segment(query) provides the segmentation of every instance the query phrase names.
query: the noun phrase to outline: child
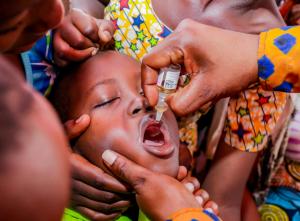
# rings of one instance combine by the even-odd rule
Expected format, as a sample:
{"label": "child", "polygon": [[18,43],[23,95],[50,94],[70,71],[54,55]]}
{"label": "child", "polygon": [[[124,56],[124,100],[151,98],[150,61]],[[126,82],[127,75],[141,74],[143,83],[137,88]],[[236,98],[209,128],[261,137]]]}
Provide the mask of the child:
{"label": "child", "polygon": [[[103,52],[80,65],[75,66],[67,70],[57,82],[54,87],[50,99],[58,111],[63,122],[71,119],[75,119],[84,114],[89,114],[91,118],[91,122],[90,126],[72,145],[73,150],[83,156],[90,162],[108,172],[101,159],[101,156],[104,150],[109,149],[114,150],[124,155],[133,161],[151,170],[169,175],[173,177],[177,176],[179,166],[178,149],[179,143],[177,122],[171,111],[166,112],[161,123],[157,123],[154,119],[154,112],[147,104],[147,102],[143,95],[140,84],[140,66],[138,62],[126,56],[113,52]],[[115,214],[111,214],[110,219],[116,218]],[[132,216],[131,220],[137,220],[137,216]],[[71,214],[65,216],[70,218]]]}

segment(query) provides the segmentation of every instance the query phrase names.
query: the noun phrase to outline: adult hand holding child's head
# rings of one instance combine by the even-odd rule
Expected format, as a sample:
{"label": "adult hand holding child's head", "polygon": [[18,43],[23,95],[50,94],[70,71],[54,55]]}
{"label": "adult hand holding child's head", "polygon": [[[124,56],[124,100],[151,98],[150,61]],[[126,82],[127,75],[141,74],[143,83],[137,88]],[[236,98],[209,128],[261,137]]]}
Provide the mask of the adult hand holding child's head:
{"label": "adult hand holding child's head", "polygon": [[136,194],[136,199],[140,209],[152,220],[165,220],[173,213],[185,208],[200,208],[199,204],[192,193],[183,185],[175,179],[169,176],[153,172],[142,167],[136,164],[122,156],[112,151],[108,150],[103,153],[102,157],[109,168],[115,176],[126,182],[132,187]]}
{"label": "adult hand holding child's head", "polygon": [[[73,152],[70,159],[72,171],[72,179],[71,206],[79,212],[94,221],[101,220],[111,220],[116,218],[126,211],[131,204],[128,198],[124,197],[128,192],[127,187],[125,186],[116,179],[103,171],[103,170],[89,162],[83,157],[77,153]],[[78,119],[67,121],[64,125],[65,131],[70,141],[77,138],[88,129],[91,120],[89,114],[83,114]]]}
{"label": "adult hand holding child's head", "polygon": [[258,36],[229,31],[216,28],[201,24],[192,20],[188,19],[182,21],[173,33],[157,46],[147,55],[143,58],[142,79],[143,89],[151,105],[156,105],[158,98],[158,91],[156,85],[159,69],[174,64],[179,64],[183,65],[185,70],[191,77],[190,83],[185,87],[180,89],[173,95],[171,95],[168,101],[172,110],[179,115],[185,115],[195,111],[212,101],[213,102],[223,97],[226,97],[236,93],[246,88],[257,80],[257,58]]}

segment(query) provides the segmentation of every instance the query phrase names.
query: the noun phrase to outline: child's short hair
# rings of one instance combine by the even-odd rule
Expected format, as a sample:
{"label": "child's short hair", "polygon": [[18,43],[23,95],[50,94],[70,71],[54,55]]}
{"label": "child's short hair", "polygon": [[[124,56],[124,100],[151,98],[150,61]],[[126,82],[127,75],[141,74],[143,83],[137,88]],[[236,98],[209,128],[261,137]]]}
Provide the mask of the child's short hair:
{"label": "child's short hair", "polygon": [[62,123],[64,123],[68,120],[71,102],[71,98],[69,93],[72,82],[71,76],[73,72],[75,72],[78,67],[79,67],[81,63],[75,63],[67,67],[60,70],[58,75],[53,86],[52,87],[51,92],[48,97],[48,99],[53,106],[54,108],[57,112]]}
{"label": "child's short hair", "polygon": [[[72,86],[72,75],[74,75],[80,67],[85,61],[81,62],[74,63],[64,68],[60,69],[57,77],[55,80],[54,84],[48,97],[48,99],[53,106],[54,108],[57,112],[62,123],[65,123],[68,119],[69,121],[70,113],[70,107],[72,104],[72,97],[70,93],[69,93]],[[96,56],[100,56],[101,54],[105,54],[105,53],[113,50],[107,50],[99,52]]]}

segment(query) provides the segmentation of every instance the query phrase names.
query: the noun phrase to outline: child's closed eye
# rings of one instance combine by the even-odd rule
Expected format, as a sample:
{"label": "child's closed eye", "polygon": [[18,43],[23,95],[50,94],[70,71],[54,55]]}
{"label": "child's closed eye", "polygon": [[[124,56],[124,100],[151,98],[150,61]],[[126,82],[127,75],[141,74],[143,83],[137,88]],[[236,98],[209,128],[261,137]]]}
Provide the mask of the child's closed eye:
{"label": "child's closed eye", "polygon": [[249,10],[255,5],[253,4],[257,4],[259,2],[256,0],[245,0],[243,1],[236,1],[238,2],[234,4],[233,3],[232,8],[239,10]]}
{"label": "child's closed eye", "polygon": [[112,104],[117,100],[121,98],[119,97],[113,97],[115,98],[108,99],[100,103],[95,105],[94,108],[104,108],[102,107],[108,106]]}

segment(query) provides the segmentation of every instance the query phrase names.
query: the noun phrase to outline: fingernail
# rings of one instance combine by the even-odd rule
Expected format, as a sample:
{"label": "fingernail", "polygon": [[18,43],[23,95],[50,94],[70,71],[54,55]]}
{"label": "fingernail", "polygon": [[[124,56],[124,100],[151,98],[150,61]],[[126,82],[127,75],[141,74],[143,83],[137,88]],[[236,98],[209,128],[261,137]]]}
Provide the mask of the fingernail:
{"label": "fingernail", "polygon": [[213,210],[217,211],[218,209],[218,205],[215,203],[213,203],[212,206],[211,206]]}
{"label": "fingernail", "polygon": [[98,53],[99,49],[99,48],[94,48],[91,53],[91,56],[94,56]]}
{"label": "fingernail", "polygon": [[192,192],[193,194],[194,190],[194,185],[191,183],[186,183],[184,184],[188,191]]}
{"label": "fingernail", "polygon": [[110,166],[112,166],[115,161],[116,161],[117,157],[117,156],[114,152],[110,150],[105,150],[107,151],[104,151],[102,155],[102,159]]}
{"label": "fingernail", "polygon": [[209,199],[209,195],[206,191],[202,191],[202,193],[201,194],[203,199]]}
{"label": "fingernail", "polygon": [[84,115],[82,115],[77,119],[76,119],[75,123],[78,124],[84,119]]}
{"label": "fingernail", "polygon": [[105,30],[103,30],[100,26],[98,34],[100,39],[101,39],[101,41],[105,43],[109,42],[112,38],[113,37],[111,33],[109,31]]}
{"label": "fingernail", "polygon": [[195,197],[198,202],[200,205],[201,207],[203,204],[203,200],[201,196],[197,196]]}
{"label": "fingernail", "polygon": [[111,33],[109,31],[105,31],[104,30],[103,35],[107,38],[103,40],[109,41],[112,37]]}

